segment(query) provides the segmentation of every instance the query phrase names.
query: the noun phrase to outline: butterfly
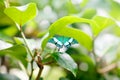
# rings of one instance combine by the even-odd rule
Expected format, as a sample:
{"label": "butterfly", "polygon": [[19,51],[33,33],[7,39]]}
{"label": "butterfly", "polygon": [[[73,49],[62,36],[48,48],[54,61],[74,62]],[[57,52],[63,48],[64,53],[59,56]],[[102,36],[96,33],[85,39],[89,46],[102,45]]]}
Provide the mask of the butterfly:
{"label": "butterfly", "polygon": [[50,43],[51,43],[55,44],[58,48],[63,48],[64,47],[68,48],[73,44],[77,44],[78,43],[75,39],[68,37],[56,35],[55,36],[47,41]]}

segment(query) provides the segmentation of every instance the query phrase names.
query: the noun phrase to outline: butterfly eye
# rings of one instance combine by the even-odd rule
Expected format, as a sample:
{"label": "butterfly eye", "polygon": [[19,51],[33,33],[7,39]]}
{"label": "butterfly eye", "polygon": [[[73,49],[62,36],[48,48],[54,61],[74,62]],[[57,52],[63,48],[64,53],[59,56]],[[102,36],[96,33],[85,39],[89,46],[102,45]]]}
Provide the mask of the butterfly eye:
{"label": "butterfly eye", "polygon": [[56,45],[57,45],[57,42],[53,43]]}

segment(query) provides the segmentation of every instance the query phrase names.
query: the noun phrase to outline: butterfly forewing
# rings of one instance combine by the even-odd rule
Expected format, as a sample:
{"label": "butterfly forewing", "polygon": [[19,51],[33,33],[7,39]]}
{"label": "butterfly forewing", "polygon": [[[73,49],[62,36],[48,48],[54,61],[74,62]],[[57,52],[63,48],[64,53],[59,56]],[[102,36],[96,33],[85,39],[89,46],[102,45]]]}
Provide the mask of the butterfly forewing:
{"label": "butterfly forewing", "polygon": [[55,44],[58,48],[62,48],[63,46],[67,48],[68,48],[73,44],[77,44],[78,43],[75,39],[68,37],[66,37],[57,35],[55,36],[48,41],[49,42]]}
{"label": "butterfly forewing", "polygon": [[55,44],[57,47],[62,48],[63,46],[62,42],[60,42],[56,37],[52,37],[54,38],[51,38],[48,42]]}

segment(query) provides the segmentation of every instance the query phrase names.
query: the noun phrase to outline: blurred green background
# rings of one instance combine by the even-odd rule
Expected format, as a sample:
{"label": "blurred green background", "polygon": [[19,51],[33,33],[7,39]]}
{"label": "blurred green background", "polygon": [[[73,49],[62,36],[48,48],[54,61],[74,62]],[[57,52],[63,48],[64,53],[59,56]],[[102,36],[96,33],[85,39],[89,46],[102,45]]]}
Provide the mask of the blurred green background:
{"label": "blurred green background", "polygon": [[[29,41],[31,49],[38,48],[39,48],[39,44],[38,44],[40,40],[44,35],[48,28],[53,22],[62,17],[70,15],[74,16],[83,17],[81,18],[91,19],[95,16],[101,16],[110,18],[114,20],[116,24],[108,27],[103,30],[97,37],[95,41],[95,52],[97,56],[97,61],[99,62],[95,66],[95,62],[92,54],[85,49],[85,48],[80,45],[74,46],[70,48],[66,51],[76,62],[78,65],[78,70],[77,77],[74,77],[71,72],[68,71],[55,64],[47,65],[44,70],[42,74],[42,77],[46,80],[120,80],[120,28],[120,0],[0,0],[0,49],[2,50],[11,47],[11,46],[16,44],[21,43],[18,38],[18,36],[21,40],[21,36],[20,33],[17,29],[15,23],[7,16],[6,16],[4,12],[6,1],[9,1],[9,5],[12,6],[21,6],[29,3],[32,2],[36,3],[37,7],[38,10],[37,15],[34,19],[25,24],[23,27],[24,32]],[[3,76],[11,76],[15,77],[15,78],[7,79],[8,80],[20,80],[16,77],[18,77],[22,80],[27,80],[28,78],[23,68],[22,70],[20,65],[14,56],[18,56],[17,57],[21,56],[25,57],[27,55],[18,55],[9,56],[9,54],[8,54],[3,55],[5,56],[1,55],[0,62],[0,80],[7,80],[3,78],[5,77]],[[92,32],[88,24],[81,23],[81,24],[76,23],[71,25],[69,25],[75,28],[83,30],[86,33],[91,36],[92,36]],[[45,53],[53,51],[48,47],[45,51]],[[35,67],[34,76],[35,76],[38,69],[35,63]],[[8,74],[4,75],[1,73],[7,73],[7,72],[11,74]],[[16,48],[16,53],[17,55],[17,50],[19,52]],[[28,65],[28,70],[29,68],[29,63]],[[3,52],[5,51],[1,52],[0,53],[5,53]],[[96,72],[96,68],[98,69]],[[23,49],[22,47],[19,48]],[[24,54],[24,49],[23,52]],[[21,60],[23,59],[22,57]]]}

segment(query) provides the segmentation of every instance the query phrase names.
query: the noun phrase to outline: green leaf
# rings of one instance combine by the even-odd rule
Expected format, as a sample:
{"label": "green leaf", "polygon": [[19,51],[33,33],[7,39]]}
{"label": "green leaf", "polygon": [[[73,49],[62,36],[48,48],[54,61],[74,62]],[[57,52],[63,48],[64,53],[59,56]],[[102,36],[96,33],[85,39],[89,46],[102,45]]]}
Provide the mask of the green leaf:
{"label": "green leaf", "polygon": [[56,60],[59,65],[66,69],[70,71],[75,75],[73,76],[76,76],[77,70],[77,65],[73,59],[66,53],[56,52],[57,53],[53,53],[52,55],[55,60]]}
{"label": "green leaf", "polygon": [[44,37],[42,44],[42,48],[44,49],[44,47],[45,47],[48,40],[52,37],[57,34],[58,35],[66,36],[67,37],[71,37],[77,40],[78,42],[89,50],[93,49],[92,48],[92,41],[91,37],[87,35],[87,34],[80,30],[68,27],[66,26],[68,25],[76,22],[80,22],[89,23],[89,24],[93,22],[92,21],[88,19],[81,18],[73,16],[68,16],[61,18],[52,24],[49,29],[49,33]]}
{"label": "green leaf", "polygon": [[14,40],[17,45],[24,44],[24,42],[20,39],[22,38],[14,37]]}
{"label": "green leaf", "polygon": [[0,56],[9,55],[14,58],[15,58],[21,61],[25,67],[27,67],[27,63],[26,58],[27,52],[25,48],[25,46],[21,45],[16,45],[12,47],[6,49],[0,50]]}
{"label": "green leaf", "polygon": [[119,16],[120,10],[119,11],[120,8],[120,4],[113,0],[110,0],[111,9],[110,14],[111,16],[120,21],[120,14]]}
{"label": "green leaf", "polygon": [[15,36],[18,31],[18,29],[14,26],[9,26],[9,27],[3,30],[0,30],[1,31],[7,35],[10,36]]}
{"label": "green leaf", "polygon": [[96,14],[96,10],[91,8],[87,8],[84,12],[82,16],[82,18],[85,18],[90,19]]}
{"label": "green leaf", "polygon": [[112,19],[100,16],[96,16],[91,20],[93,20],[92,27],[93,32],[94,36],[100,35],[98,34],[107,27],[111,26],[116,23],[112,20]]}
{"label": "green leaf", "polygon": [[71,55],[72,58],[77,62],[84,62],[88,63],[89,67],[93,68],[91,67],[95,66],[93,60],[90,58],[92,57],[90,57],[86,54],[84,53],[86,52],[82,52],[79,48],[69,48],[66,52],[70,55]]}
{"label": "green leaf", "polygon": [[120,37],[120,27],[116,25],[117,26],[112,27],[110,32],[115,35],[119,37]]}
{"label": "green leaf", "polygon": [[21,80],[19,78],[13,75],[9,74],[0,74],[0,80]]}
{"label": "green leaf", "polygon": [[0,40],[6,41],[7,42],[11,42],[12,44],[13,41],[11,37],[2,32],[0,32]]}
{"label": "green leaf", "polygon": [[20,25],[23,25],[28,21],[32,19],[36,16],[37,11],[36,4],[34,3],[30,3],[28,4],[23,6],[17,7],[12,7],[6,8],[4,12],[5,12],[5,14],[9,16],[13,21]]}
{"label": "green leaf", "polygon": [[76,8],[73,4],[71,0],[68,0],[67,5],[68,10],[68,14],[73,14],[78,12]]}
{"label": "green leaf", "polygon": [[81,4],[80,2],[80,7],[83,8],[87,5],[89,0],[82,0]]}

